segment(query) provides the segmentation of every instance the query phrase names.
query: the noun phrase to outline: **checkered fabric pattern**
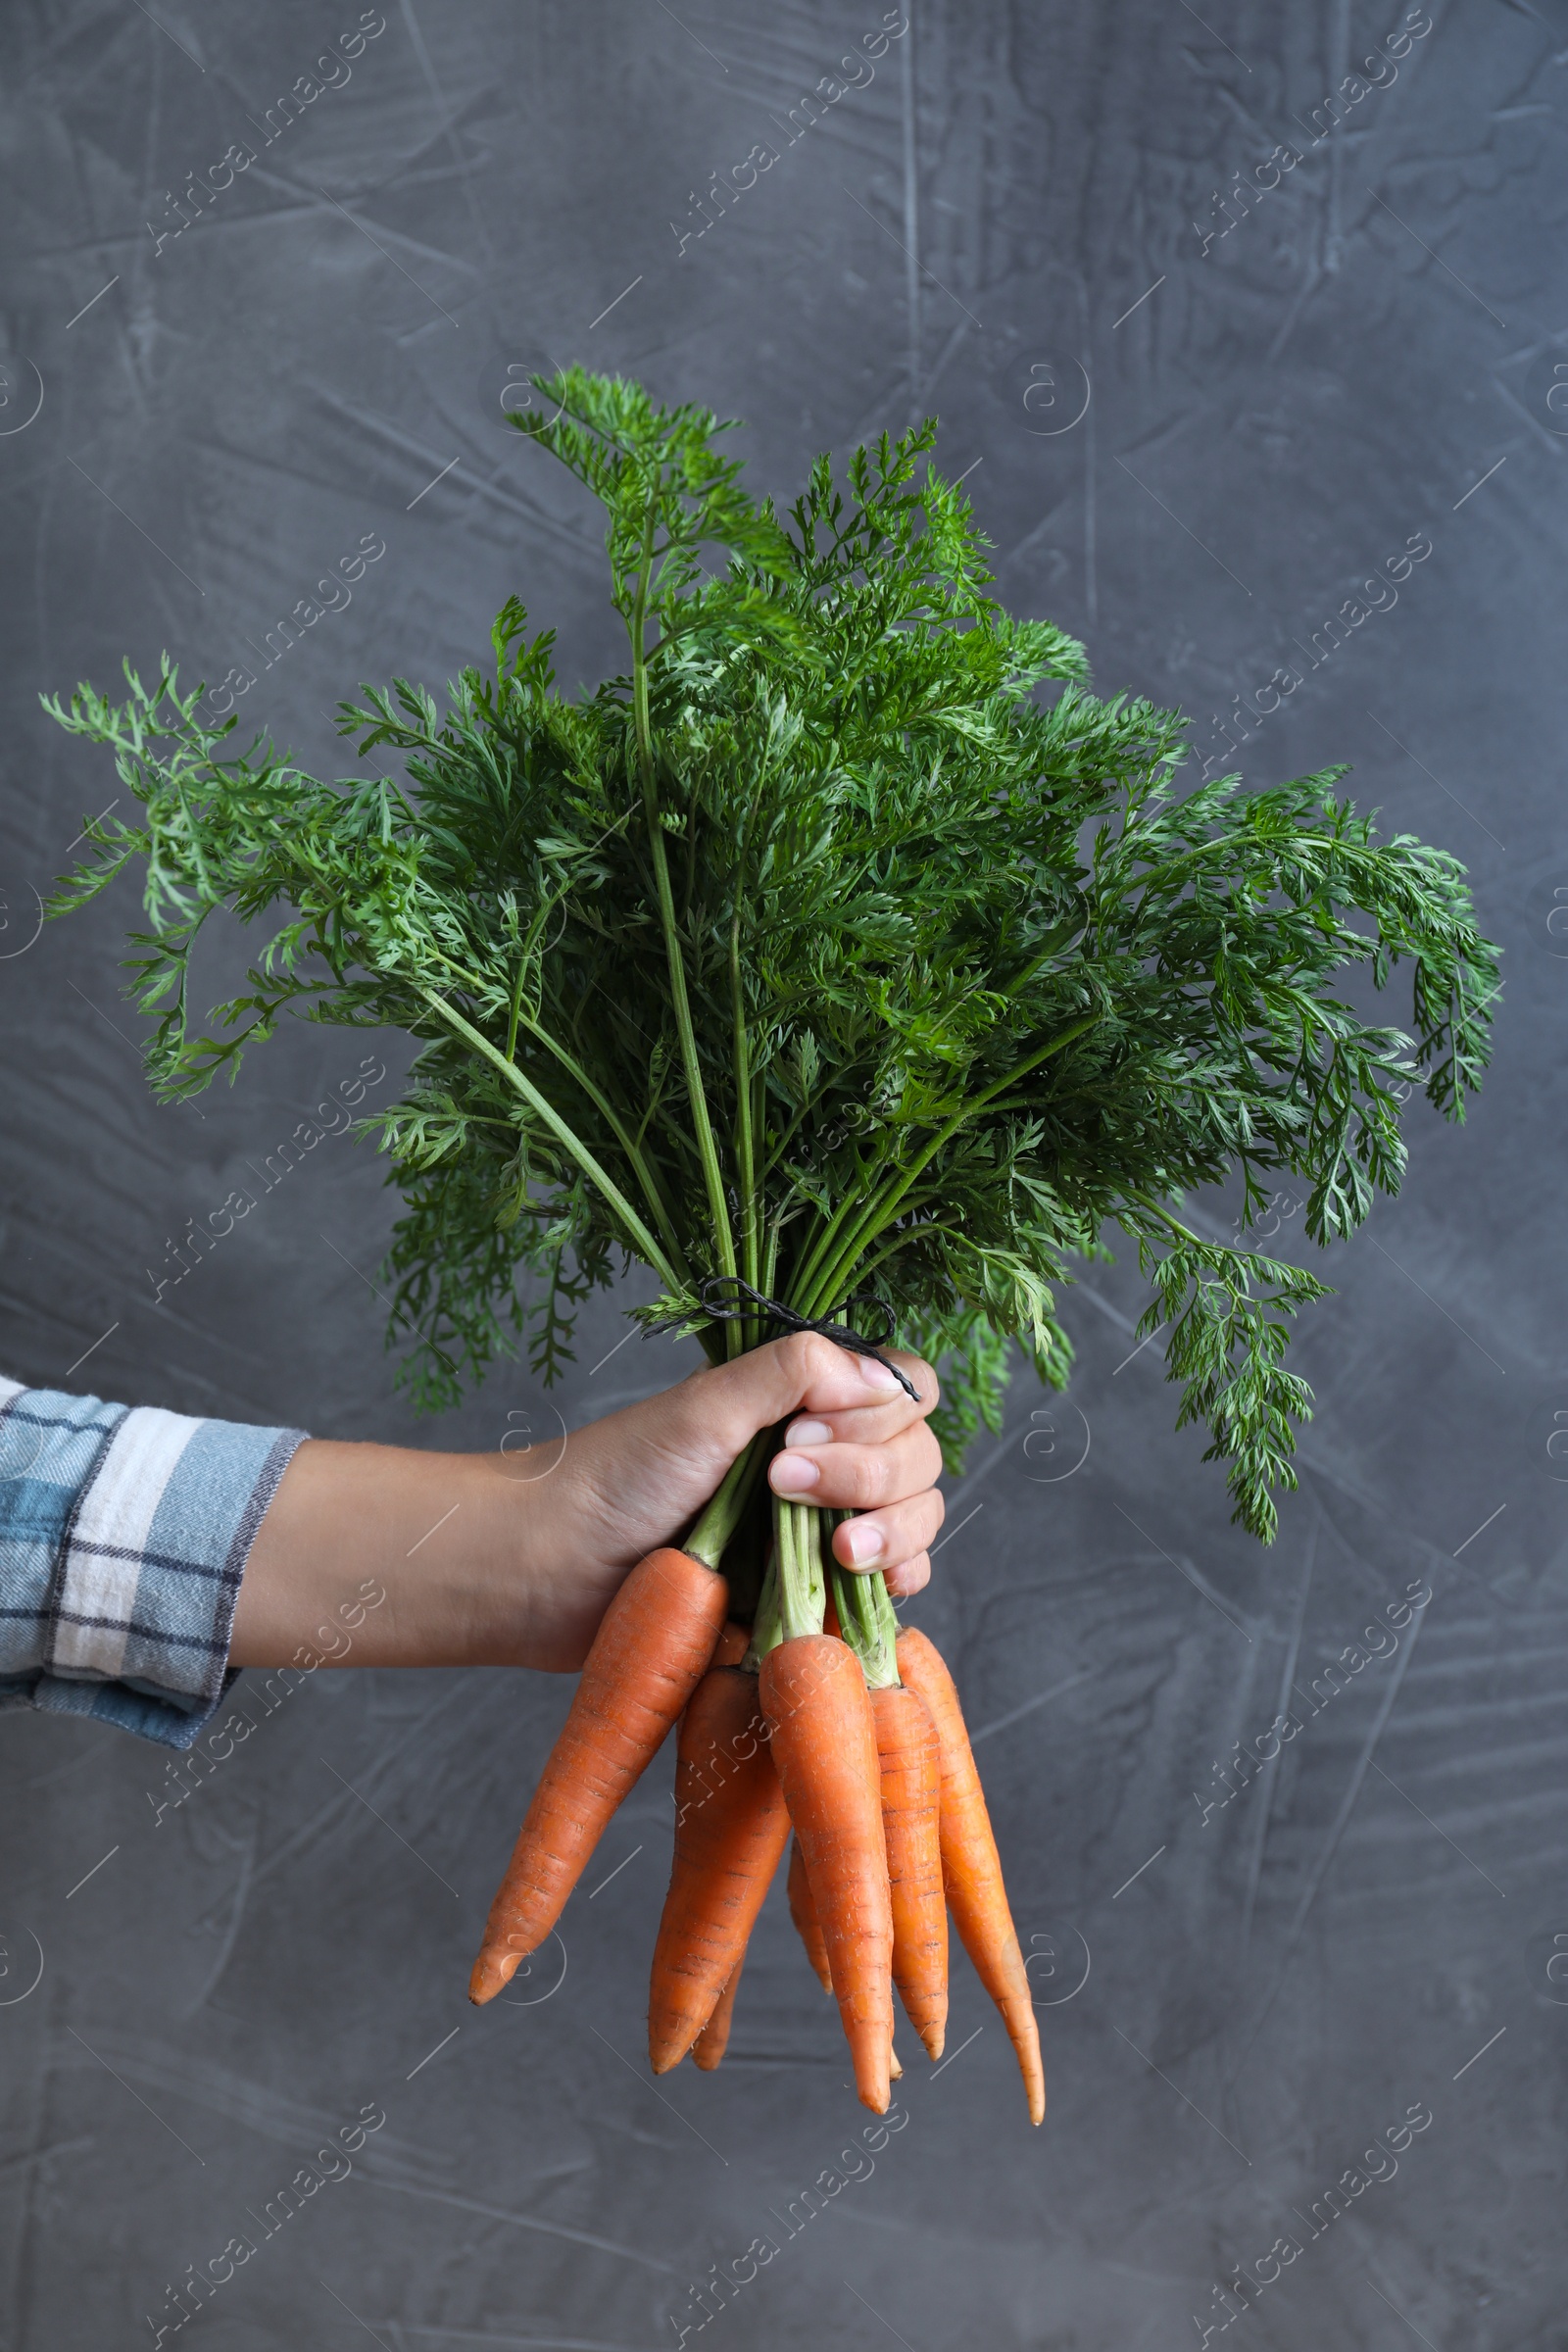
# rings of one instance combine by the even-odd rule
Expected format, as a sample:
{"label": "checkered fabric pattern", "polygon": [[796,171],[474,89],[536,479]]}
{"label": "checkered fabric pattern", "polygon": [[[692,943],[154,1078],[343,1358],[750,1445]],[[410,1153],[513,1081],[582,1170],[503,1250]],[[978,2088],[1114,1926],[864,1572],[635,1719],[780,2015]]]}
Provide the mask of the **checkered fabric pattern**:
{"label": "checkered fabric pattern", "polygon": [[254,1427],[23,1387],[0,1377],[0,1707],[28,1706],[96,1718],[179,1749],[193,1744],[233,1678],[225,1664],[235,1598],[255,1534],[304,1431]]}

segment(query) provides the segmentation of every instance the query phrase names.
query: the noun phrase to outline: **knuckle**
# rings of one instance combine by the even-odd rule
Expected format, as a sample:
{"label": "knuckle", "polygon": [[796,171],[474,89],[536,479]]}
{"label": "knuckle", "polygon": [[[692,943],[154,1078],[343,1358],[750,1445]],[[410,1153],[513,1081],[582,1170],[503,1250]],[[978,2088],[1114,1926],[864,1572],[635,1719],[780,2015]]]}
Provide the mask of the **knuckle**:
{"label": "knuckle", "polygon": [[897,1455],[891,1447],[883,1446],[869,1450],[864,1460],[863,1475],[867,1498],[876,1503],[885,1503],[900,1500],[906,1483],[901,1476]]}
{"label": "knuckle", "polygon": [[863,1463],[858,1450],[847,1446],[835,1444],[814,1454],[821,1466],[821,1500],[835,1507],[864,1510],[868,1499]]}
{"label": "knuckle", "polygon": [[845,1461],[844,1467],[848,1484],[852,1489],[854,1501],[863,1510],[877,1506],[888,1498],[888,1478],[885,1458],[879,1451],[871,1449],[856,1449]]}

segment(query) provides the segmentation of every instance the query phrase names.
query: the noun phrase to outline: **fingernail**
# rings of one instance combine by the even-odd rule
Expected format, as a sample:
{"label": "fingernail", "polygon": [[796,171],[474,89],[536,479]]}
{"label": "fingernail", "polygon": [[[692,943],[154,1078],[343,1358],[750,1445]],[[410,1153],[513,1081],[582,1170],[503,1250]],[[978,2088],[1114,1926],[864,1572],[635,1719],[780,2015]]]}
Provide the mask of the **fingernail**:
{"label": "fingernail", "polygon": [[860,1367],[862,1375],[867,1385],[880,1390],[890,1390],[899,1387],[898,1377],[890,1366],[869,1358],[860,1358]]}
{"label": "fingernail", "polygon": [[785,1445],[799,1446],[812,1446],[832,1442],[833,1432],[829,1425],[817,1419],[804,1418],[789,1426],[785,1433]]}
{"label": "fingernail", "polygon": [[845,1527],[845,1546],[853,1563],[857,1565],[867,1563],[881,1556],[885,1548],[885,1540],[881,1531],[873,1525],[851,1521]]}
{"label": "fingernail", "polygon": [[817,1485],[820,1475],[818,1465],[804,1454],[781,1452],[771,1463],[769,1473],[770,1483],[774,1491],[785,1494],[808,1491]]}

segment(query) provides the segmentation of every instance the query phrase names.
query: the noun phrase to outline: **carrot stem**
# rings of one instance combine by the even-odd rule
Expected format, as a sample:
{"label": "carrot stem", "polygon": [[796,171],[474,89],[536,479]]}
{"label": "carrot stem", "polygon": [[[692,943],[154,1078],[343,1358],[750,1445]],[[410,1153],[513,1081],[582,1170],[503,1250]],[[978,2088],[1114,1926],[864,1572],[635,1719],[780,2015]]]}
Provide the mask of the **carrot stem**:
{"label": "carrot stem", "polygon": [[498,1069],[518,1092],[602,1195],[639,1253],[661,1274],[671,1290],[681,1287],[679,1274],[620,1190],[552,1103],[511,1060],[435,990],[421,985],[419,992],[433,1011]]}
{"label": "carrot stem", "polygon": [[880,1195],[874,1198],[845,1238],[840,1230],[845,1210],[854,1197],[849,1195],[818,1238],[804,1268],[796,1276],[790,1302],[803,1314],[823,1314],[869,1248],[895,1218],[919,1175],[963,1124],[1009,1087],[1105,1017],[1098,1009],[1070,1025],[977,1095],[963,1102],[906,1169],[897,1169]]}
{"label": "carrot stem", "polygon": [[[634,727],[649,847],[669,974],[671,1001],[699,1157],[702,1167],[720,1271],[732,1277],[736,1272],[735,1249],[727,1212],[726,1193],[705,1089],[687,991],[683,950],[674,907],[659,796],[650,709],[646,629],[655,547],[656,514],[662,476],[656,474],[647,506],[633,612],[627,618],[631,642]],[[741,1352],[741,1332],[733,1323],[726,1330],[726,1355]],[[698,815],[694,805],[686,811],[688,826],[695,827]]]}
{"label": "carrot stem", "polygon": [[775,1542],[755,1612],[752,1641],[743,1662],[752,1671],[760,1670],[761,1660],[783,1638],[780,1610],[778,1555]]}
{"label": "carrot stem", "polygon": [[735,1461],[680,1547],[710,1569],[717,1570],[724,1550],[739,1526],[760,1471],[772,1447],[773,1436],[771,1430],[760,1432]]}
{"label": "carrot stem", "polygon": [[900,1687],[896,1652],[899,1625],[882,1572],[867,1574],[846,1570],[833,1559],[829,1571],[829,1583],[842,1638],[858,1658],[869,1689],[873,1690]]}
{"label": "carrot stem", "polygon": [[776,1494],[773,1501],[780,1610],[781,1638],[786,1641],[822,1632],[826,1596],[820,1544],[820,1512],[816,1506],[788,1501]]}

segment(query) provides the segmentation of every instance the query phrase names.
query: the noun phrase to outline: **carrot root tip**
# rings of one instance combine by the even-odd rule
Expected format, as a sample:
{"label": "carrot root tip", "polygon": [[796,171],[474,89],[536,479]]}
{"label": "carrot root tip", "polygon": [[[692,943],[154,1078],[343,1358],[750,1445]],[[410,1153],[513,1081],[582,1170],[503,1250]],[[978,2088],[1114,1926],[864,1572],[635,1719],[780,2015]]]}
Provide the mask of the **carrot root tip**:
{"label": "carrot root tip", "polygon": [[475,1962],[470,1976],[469,1998],[474,2005],[483,2005],[501,1991],[511,1980],[524,1955],[520,1953],[497,1952],[492,1948],[483,1950]]}
{"label": "carrot root tip", "polygon": [[941,2058],[945,2044],[945,2029],[933,2026],[924,2030],[921,2038],[928,2055],[934,2061]]}

